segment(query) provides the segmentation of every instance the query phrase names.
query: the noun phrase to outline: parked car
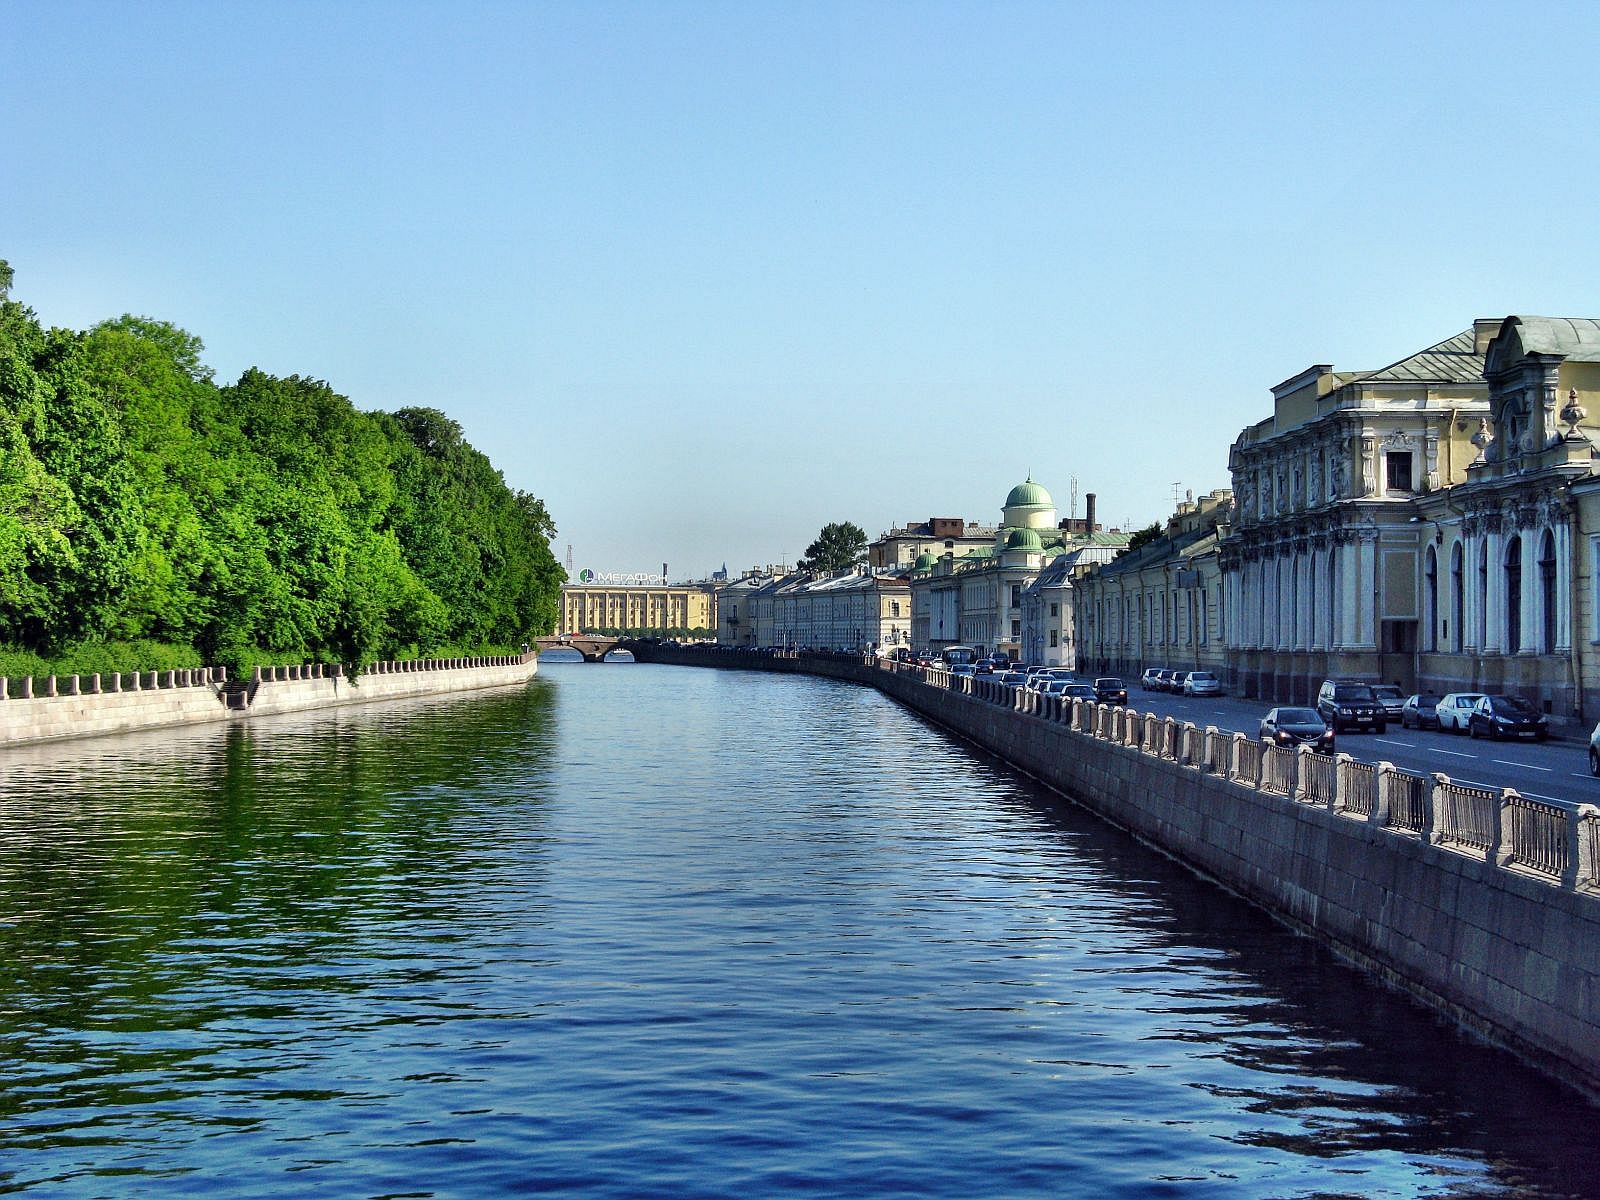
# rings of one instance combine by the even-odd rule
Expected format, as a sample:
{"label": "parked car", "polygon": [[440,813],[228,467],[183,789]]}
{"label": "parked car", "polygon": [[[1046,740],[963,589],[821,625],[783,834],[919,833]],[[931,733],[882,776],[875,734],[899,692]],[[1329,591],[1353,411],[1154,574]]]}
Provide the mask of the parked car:
{"label": "parked car", "polygon": [[1141,677],[1141,687],[1146,691],[1160,690],[1161,677],[1165,669],[1160,668],[1146,668]]}
{"label": "parked car", "polygon": [[1390,721],[1400,721],[1407,694],[1398,686],[1391,684],[1373,684],[1373,692],[1385,711],[1386,719]]}
{"label": "parked car", "polygon": [[1342,680],[1326,680],[1320,685],[1316,706],[1317,713],[1336,733],[1346,729],[1369,729],[1376,733],[1382,733],[1386,730],[1387,718],[1384,707],[1377,698],[1371,684]]}
{"label": "parked car", "polygon": [[1271,710],[1261,719],[1259,729],[1260,737],[1281,745],[1311,744],[1319,752],[1332,753],[1335,745],[1335,729],[1325,721],[1315,709],[1299,707],[1279,707]]}
{"label": "parked car", "polygon": [[1121,677],[1100,677],[1095,679],[1093,686],[1098,700],[1102,703],[1117,705],[1125,705],[1127,701],[1127,688]]}
{"label": "parked car", "polygon": [[1588,754],[1591,775],[1600,776],[1600,724],[1598,724],[1590,736]]}
{"label": "parked car", "polygon": [[1467,733],[1470,711],[1485,694],[1475,692],[1460,692],[1443,695],[1437,706],[1439,728],[1444,731]]}
{"label": "parked car", "polygon": [[1212,672],[1196,670],[1188,673],[1183,686],[1184,694],[1191,696],[1219,696],[1223,694],[1222,682]]}
{"label": "parked car", "polygon": [[1548,737],[1548,723],[1546,717],[1518,698],[1504,695],[1487,695],[1478,701],[1469,712],[1468,732],[1470,737],[1486,736],[1492,739],[1505,737],[1528,738],[1543,741]]}
{"label": "parked car", "polygon": [[1404,728],[1440,728],[1440,719],[1438,707],[1442,697],[1436,694],[1422,693],[1409,696],[1402,705],[1401,723]]}
{"label": "parked car", "polygon": [[1169,677],[1168,690],[1176,694],[1185,694],[1185,684],[1188,676],[1191,672],[1184,670],[1174,670]]}

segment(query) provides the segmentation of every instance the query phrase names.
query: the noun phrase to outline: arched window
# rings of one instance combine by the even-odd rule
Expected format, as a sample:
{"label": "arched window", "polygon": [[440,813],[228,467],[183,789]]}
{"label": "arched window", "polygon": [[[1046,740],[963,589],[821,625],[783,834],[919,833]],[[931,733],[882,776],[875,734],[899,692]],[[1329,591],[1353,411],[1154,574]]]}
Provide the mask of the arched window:
{"label": "arched window", "polygon": [[1548,528],[1543,535],[1538,563],[1539,593],[1541,620],[1541,638],[1539,648],[1542,653],[1549,654],[1554,653],[1557,643],[1556,615],[1557,607],[1556,584],[1556,557],[1553,537]]}
{"label": "arched window", "polygon": [[1463,551],[1461,542],[1457,541],[1452,545],[1450,566],[1451,584],[1451,605],[1450,628],[1446,630],[1447,644],[1452,646],[1459,653],[1465,649],[1464,603],[1465,599],[1464,588]]}
{"label": "arched window", "polygon": [[1521,609],[1522,587],[1521,546],[1520,536],[1513,536],[1507,544],[1503,561],[1505,583],[1506,631],[1505,653],[1517,653],[1522,647],[1522,632]]}
{"label": "arched window", "polygon": [[1428,651],[1436,651],[1438,647],[1438,571],[1437,554],[1433,546],[1428,546],[1425,557],[1423,609],[1423,648]]}

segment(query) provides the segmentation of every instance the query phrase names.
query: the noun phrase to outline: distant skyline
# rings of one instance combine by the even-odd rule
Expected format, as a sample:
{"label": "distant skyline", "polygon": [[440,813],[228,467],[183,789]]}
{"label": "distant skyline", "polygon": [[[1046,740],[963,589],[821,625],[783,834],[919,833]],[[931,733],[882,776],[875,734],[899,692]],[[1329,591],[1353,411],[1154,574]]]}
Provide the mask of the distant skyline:
{"label": "distant skyline", "polygon": [[0,4],[9,62],[0,77],[0,254],[17,272],[13,293],[48,323],[81,328],[128,311],[173,321],[201,337],[220,381],[251,368],[323,378],[362,409],[442,408],[516,485],[544,499],[578,568],[691,576],[795,559],[830,520],[880,530],[937,515],[994,522],[1007,489],[1031,471],[1068,515],[1070,480],[1098,496],[1101,521],[1140,527],[1171,513],[1174,482],[1197,495],[1228,484],[1227,448],[1240,429],[1270,414],[1270,386],[1319,361],[1346,370],[1377,368],[1488,318],[1513,313],[1600,316],[1594,50],[1600,9],[1587,4],[497,4]]}

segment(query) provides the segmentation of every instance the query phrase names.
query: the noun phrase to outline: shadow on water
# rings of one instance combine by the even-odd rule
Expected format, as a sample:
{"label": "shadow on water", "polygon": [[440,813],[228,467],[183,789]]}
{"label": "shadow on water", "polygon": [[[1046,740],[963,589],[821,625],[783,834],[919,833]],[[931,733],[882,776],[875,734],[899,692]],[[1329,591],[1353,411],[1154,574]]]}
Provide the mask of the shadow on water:
{"label": "shadow on water", "polygon": [[[1194,1027],[1162,1033],[1256,1074],[1282,1080],[1272,1087],[1232,1088],[1197,1083],[1243,1111],[1266,1118],[1294,1117],[1296,1129],[1268,1126],[1240,1132],[1237,1141],[1329,1160],[1375,1148],[1421,1158],[1458,1155],[1484,1164],[1494,1184],[1464,1181],[1437,1194],[1455,1196],[1600,1197],[1600,1170],[1592,1145],[1598,1106],[1501,1049],[1488,1045],[1413,999],[1338,958],[1329,948],[1280,924],[1256,906],[1202,877],[1066,797],[936,726],[929,726],[951,747],[981,763],[984,774],[1007,779],[1009,794],[995,802],[1025,811],[1085,869],[1121,897],[1120,920],[1183,952],[1155,969],[1162,974],[1195,965],[1236,974],[1239,986],[1231,997],[1198,996],[1196,1005],[1166,1010],[1195,1018]],[[1140,978],[1124,962],[1108,961],[1104,969],[1138,990]],[[1359,1120],[1347,1112],[1350,1097],[1360,1096]],[[1319,1196],[1364,1195],[1356,1190]]]}

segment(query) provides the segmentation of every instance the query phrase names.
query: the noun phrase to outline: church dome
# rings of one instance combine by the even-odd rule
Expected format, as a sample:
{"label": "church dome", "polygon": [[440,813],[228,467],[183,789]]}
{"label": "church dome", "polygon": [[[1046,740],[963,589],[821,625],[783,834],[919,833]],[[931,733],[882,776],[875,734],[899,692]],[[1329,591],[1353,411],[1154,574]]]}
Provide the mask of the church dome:
{"label": "church dome", "polygon": [[1006,550],[1018,550],[1037,553],[1041,553],[1043,549],[1042,541],[1036,531],[1024,528],[1013,530],[1008,534],[1005,545]]}
{"label": "church dome", "polygon": [[913,569],[919,571],[931,569],[935,566],[936,560],[932,554],[925,551],[919,555],[915,561]]}
{"label": "church dome", "polygon": [[1054,502],[1047,490],[1030,478],[1012,488],[1005,501],[1005,508],[1022,507],[1037,507],[1054,508]]}

